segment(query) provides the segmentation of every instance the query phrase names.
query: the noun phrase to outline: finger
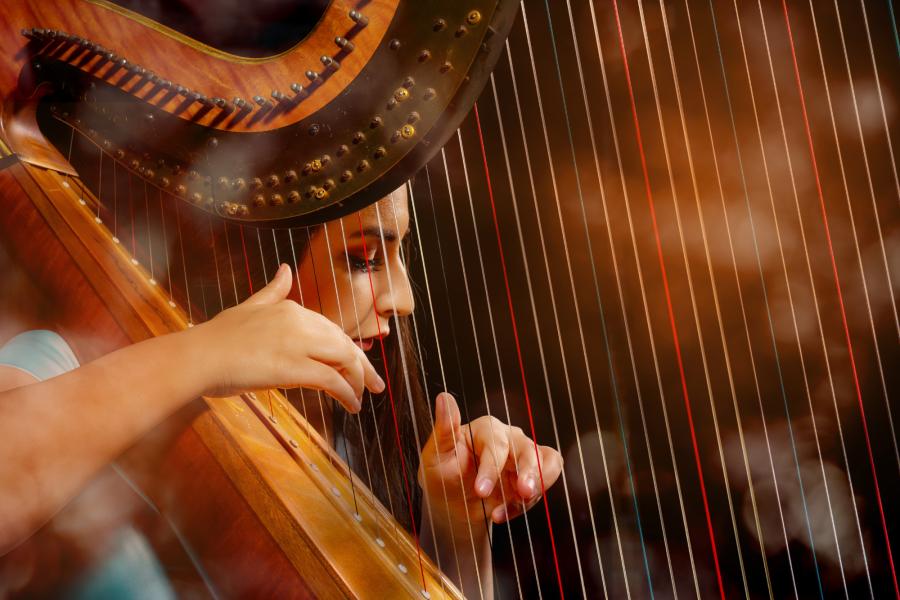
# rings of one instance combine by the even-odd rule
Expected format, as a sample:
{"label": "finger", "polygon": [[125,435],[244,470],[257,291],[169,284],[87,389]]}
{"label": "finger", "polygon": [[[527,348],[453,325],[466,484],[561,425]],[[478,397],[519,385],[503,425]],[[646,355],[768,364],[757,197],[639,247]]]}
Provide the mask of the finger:
{"label": "finger", "polygon": [[522,502],[515,501],[511,501],[508,503],[497,506],[491,513],[491,519],[494,523],[499,524],[512,519],[525,512],[526,508]]}
{"label": "finger", "polygon": [[361,402],[344,376],[333,367],[310,359],[304,367],[306,375],[303,387],[322,390],[329,394],[350,412],[355,413],[360,410]]}
{"label": "finger", "polygon": [[516,457],[517,470],[516,491],[521,498],[528,500],[533,498],[541,492],[540,472],[538,466],[538,455],[539,449],[531,439],[520,432],[511,440]]}
{"label": "finger", "polygon": [[449,452],[455,449],[461,425],[461,419],[460,412],[454,397],[450,393],[442,392],[436,397],[435,406],[435,422],[433,435],[436,449],[439,453]]}
{"label": "finger", "polygon": [[346,367],[341,370],[341,373],[353,389],[356,397],[361,399],[364,388],[364,369],[358,357],[356,360],[351,360]]}
{"label": "finger", "polygon": [[369,359],[360,348],[360,361],[364,371],[364,377],[365,385],[372,393],[381,393],[386,387],[384,380],[379,375]]}
{"label": "finger", "polygon": [[286,298],[292,286],[291,269],[287,264],[282,263],[279,267],[271,281],[264,287],[247,299],[243,304],[250,305],[267,305],[274,304]]}
{"label": "finger", "polygon": [[477,474],[475,480],[475,493],[482,498],[486,498],[492,493],[499,479],[502,467],[506,462],[509,455],[510,446],[505,425],[498,422],[493,427],[487,426],[476,427],[472,429],[474,445],[479,462]]}

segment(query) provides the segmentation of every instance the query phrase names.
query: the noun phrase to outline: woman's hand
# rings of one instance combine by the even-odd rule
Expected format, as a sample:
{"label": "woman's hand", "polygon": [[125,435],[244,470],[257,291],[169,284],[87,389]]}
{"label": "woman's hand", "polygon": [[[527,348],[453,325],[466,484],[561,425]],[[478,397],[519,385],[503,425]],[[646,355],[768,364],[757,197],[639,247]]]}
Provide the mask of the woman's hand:
{"label": "woman's hand", "polygon": [[292,284],[291,269],[283,263],[269,284],[239,305],[226,310],[207,322],[184,332],[199,349],[204,358],[200,367],[205,368],[206,395],[224,396],[255,389],[302,387],[323,390],[335,398],[351,413],[359,410],[364,386],[377,394],[385,385],[364,353],[338,326],[320,314],[306,309],[293,301],[286,299]]}
{"label": "woman's hand", "polygon": [[434,518],[443,519],[448,511],[451,521],[475,523],[483,519],[481,502],[493,522],[501,523],[522,514],[540,501],[542,476],[544,492],[550,488],[561,474],[562,456],[552,447],[538,446],[520,428],[511,426],[489,416],[483,416],[465,425],[461,424],[460,412],[454,397],[448,393],[441,393],[436,398],[434,431],[422,450],[418,479],[425,492]]}

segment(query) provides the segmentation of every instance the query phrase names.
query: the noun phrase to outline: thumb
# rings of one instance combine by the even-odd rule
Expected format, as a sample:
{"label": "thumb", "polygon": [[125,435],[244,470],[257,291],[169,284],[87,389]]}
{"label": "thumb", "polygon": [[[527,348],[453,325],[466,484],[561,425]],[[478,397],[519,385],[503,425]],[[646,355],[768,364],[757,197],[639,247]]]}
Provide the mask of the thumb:
{"label": "thumb", "polygon": [[435,407],[435,414],[434,437],[436,448],[439,453],[450,452],[455,448],[461,425],[461,415],[456,400],[451,394],[444,392],[436,396]]}
{"label": "thumb", "polygon": [[290,267],[282,262],[271,281],[264,287],[247,299],[243,304],[248,305],[267,305],[276,303],[286,298],[291,288],[292,283]]}

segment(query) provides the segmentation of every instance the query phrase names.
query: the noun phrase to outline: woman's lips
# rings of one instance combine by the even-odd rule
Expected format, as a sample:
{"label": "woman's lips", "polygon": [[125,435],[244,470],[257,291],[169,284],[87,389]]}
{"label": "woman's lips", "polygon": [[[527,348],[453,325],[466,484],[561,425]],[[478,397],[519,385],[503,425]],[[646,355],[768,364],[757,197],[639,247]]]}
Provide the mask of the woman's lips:
{"label": "woman's lips", "polygon": [[359,347],[365,352],[368,352],[373,346],[374,338],[368,338],[360,340],[354,340],[354,343]]}

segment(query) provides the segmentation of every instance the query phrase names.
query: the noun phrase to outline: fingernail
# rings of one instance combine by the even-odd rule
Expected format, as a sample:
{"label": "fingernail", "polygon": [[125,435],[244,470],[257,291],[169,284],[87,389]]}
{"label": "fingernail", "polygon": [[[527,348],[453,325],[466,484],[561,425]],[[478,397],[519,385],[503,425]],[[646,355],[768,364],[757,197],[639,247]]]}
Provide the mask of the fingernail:
{"label": "fingernail", "polygon": [[384,381],[381,377],[376,375],[376,380],[374,389],[373,387],[373,392],[380,393],[384,390],[386,385]]}
{"label": "fingernail", "polygon": [[507,509],[504,507],[498,507],[494,512],[492,516],[495,523],[501,523],[507,519]]}
{"label": "fingernail", "polygon": [[493,483],[489,479],[485,478],[480,478],[476,483],[476,490],[479,495],[483,497],[489,495],[493,487]]}
{"label": "fingernail", "polygon": [[525,482],[526,486],[529,491],[530,497],[533,497],[537,492],[537,484],[535,479],[533,475],[526,475]]}

